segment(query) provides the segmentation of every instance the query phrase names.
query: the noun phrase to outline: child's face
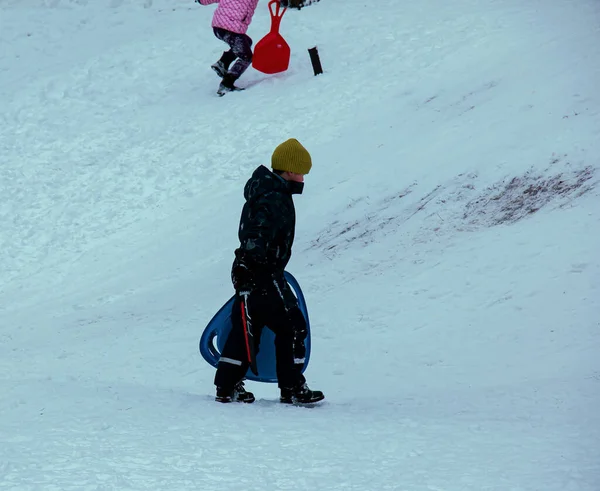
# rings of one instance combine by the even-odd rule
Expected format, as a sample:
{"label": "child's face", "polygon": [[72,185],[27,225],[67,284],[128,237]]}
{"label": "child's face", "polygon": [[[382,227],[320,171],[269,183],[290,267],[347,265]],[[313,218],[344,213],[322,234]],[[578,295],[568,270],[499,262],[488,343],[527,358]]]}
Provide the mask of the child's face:
{"label": "child's face", "polygon": [[295,173],[286,171],[286,172],[282,174],[283,178],[289,181],[300,182],[304,182],[304,175],[302,174]]}

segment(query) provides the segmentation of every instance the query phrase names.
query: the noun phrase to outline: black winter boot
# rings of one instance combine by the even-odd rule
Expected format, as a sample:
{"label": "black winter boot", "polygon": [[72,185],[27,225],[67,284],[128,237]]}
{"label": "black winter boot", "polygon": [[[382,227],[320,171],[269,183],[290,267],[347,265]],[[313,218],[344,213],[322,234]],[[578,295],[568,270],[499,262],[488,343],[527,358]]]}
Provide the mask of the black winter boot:
{"label": "black winter boot", "polygon": [[236,59],[236,56],[231,49],[228,51],[224,52],[220,59],[211,66],[211,67],[220,78],[223,78],[227,72],[232,62]]}
{"label": "black winter boot", "polygon": [[318,402],[324,399],[324,394],[320,391],[314,391],[309,389],[308,385],[305,383],[294,388],[281,388],[280,402],[288,404],[310,404]]}
{"label": "black winter boot", "polygon": [[233,84],[237,79],[237,77],[228,72],[223,77],[222,81],[219,86],[217,93],[220,96],[222,96],[229,92],[245,90],[242,88],[238,87]]}
{"label": "black winter boot", "polygon": [[219,61],[215,62],[211,67],[219,77],[223,78],[227,71],[227,67],[224,65],[223,61],[219,60]]}
{"label": "black winter boot", "polygon": [[239,382],[234,388],[233,390],[219,387],[217,387],[215,400],[218,402],[224,403],[237,402],[252,403],[256,400],[252,392],[246,391],[243,382]]}

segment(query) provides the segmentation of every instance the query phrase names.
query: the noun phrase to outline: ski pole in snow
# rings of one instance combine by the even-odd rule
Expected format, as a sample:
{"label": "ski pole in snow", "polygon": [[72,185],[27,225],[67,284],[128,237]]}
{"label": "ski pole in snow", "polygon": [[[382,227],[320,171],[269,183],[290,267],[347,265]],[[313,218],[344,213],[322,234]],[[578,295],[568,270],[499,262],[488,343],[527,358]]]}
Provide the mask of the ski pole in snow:
{"label": "ski pole in snow", "polygon": [[315,47],[308,49],[309,54],[311,61],[314,73],[315,76],[323,73],[323,71],[320,59],[316,45]]}

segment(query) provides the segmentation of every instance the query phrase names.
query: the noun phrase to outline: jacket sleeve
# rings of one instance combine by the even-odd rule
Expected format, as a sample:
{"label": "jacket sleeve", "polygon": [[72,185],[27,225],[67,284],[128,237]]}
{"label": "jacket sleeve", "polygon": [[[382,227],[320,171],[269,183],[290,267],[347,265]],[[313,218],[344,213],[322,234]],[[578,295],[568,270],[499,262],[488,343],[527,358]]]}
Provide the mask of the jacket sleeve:
{"label": "jacket sleeve", "polygon": [[215,3],[219,3],[219,0],[197,0],[199,3],[203,5],[207,5]]}
{"label": "jacket sleeve", "polygon": [[254,209],[251,218],[241,225],[239,234],[240,236],[240,255],[239,259],[249,267],[257,266],[269,268],[269,254],[268,252],[276,238],[278,230],[278,226],[276,216],[276,209],[277,204],[263,196],[258,202],[254,204]]}
{"label": "jacket sleeve", "polygon": [[247,9],[244,22],[249,26],[251,23],[258,4],[258,0],[254,0],[247,3]]}

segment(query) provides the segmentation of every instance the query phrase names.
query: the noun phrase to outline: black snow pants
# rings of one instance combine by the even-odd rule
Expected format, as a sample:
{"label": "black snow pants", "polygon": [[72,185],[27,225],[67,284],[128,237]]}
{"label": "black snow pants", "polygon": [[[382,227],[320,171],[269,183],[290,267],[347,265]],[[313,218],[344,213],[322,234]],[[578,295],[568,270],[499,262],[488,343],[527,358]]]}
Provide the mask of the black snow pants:
{"label": "black snow pants", "polygon": [[275,334],[276,368],[279,388],[292,388],[304,383],[305,379],[302,373],[306,354],[305,341],[307,334],[307,325],[296,298],[286,281],[282,278],[252,292],[247,297],[236,296],[232,313],[232,328],[218,363],[215,379],[215,386],[229,389],[243,379],[249,367],[248,351],[242,316],[242,300],[246,298],[246,307],[252,330],[256,353],[258,353],[261,333],[265,326],[272,330]]}
{"label": "black snow pants", "polygon": [[[230,50],[223,53],[221,59],[230,74],[236,79],[242,75],[250,65],[252,61],[252,40],[248,35],[237,33],[220,28],[212,28],[216,37],[226,43],[230,46]],[[237,60],[231,68],[229,68],[232,62],[237,59]]]}

